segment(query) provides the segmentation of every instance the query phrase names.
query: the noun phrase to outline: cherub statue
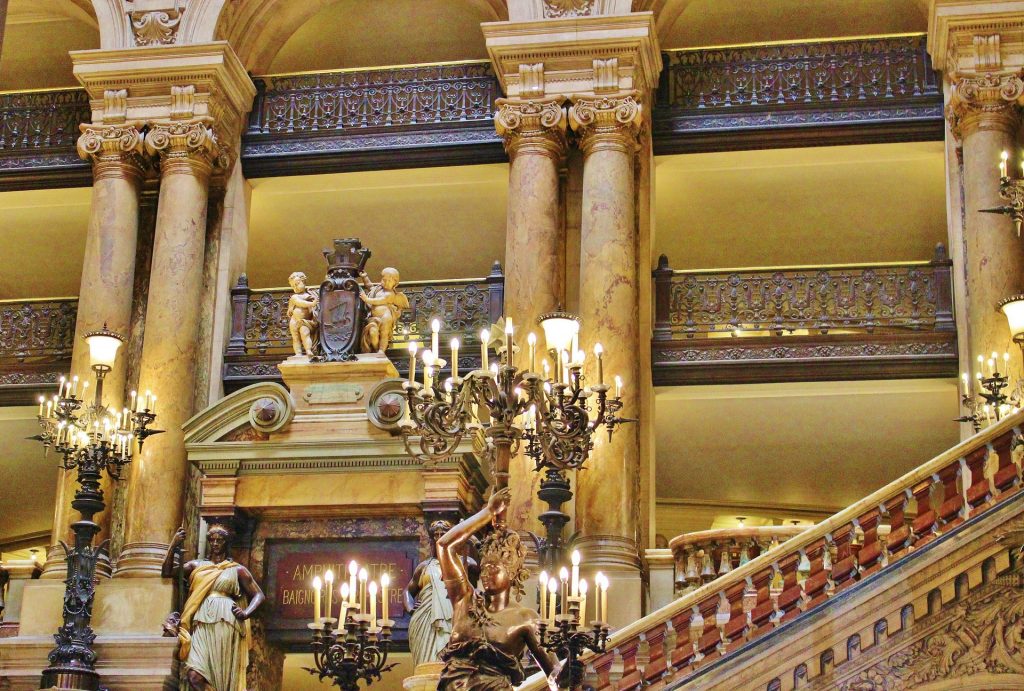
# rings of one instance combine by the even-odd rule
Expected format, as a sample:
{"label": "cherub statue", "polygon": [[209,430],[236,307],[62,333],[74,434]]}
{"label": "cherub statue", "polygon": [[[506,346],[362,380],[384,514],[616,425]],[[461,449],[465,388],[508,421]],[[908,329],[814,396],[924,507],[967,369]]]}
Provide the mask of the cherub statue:
{"label": "cherub statue", "polygon": [[380,284],[374,284],[364,272],[360,272],[360,279],[364,289],[360,289],[360,297],[368,307],[370,313],[361,335],[361,352],[366,353],[378,352],[385,353],[390,344],[394,328],[403,310],[408,309],[410,305],[405,294],[397,290],[400,278],[398,270],[389,267],[382,270]]}
{"label": "cherub statue", "polygon": [[318,334],[319,323],[315,314],[319,298],[314,289],[308,289],[306,285],[307,276],[302,272],[298,271],[292,273],[289,277],[289,282],[294,294],[289,298],[287,312],[293,348],[295,355],[314,355],[314,343]]}
{"label": "cherub statue", "polygon": [[[180,644],[179,657],[185,664],[187,684],[192,691],[243,691],[246,687],[246,673],[250,636],[248,620],[264,601],[264,594],[248,570],[228,557],[228,529],[219,525],[212,525],[207,532],[208,560],[197,559],[180,565],[188,584],[189,594],[178,622],[177,633]],[[185,529],[179,528],[172,540],[162,566],[162,576],[168,578],[173,576],[175,549],[185,538]]]}
{"label": "cherub statue", "polygon": [[[510,691],[524,679],[520,662],[524,651],[527,647],[546,674],[551,674],[555,663],[540,644],[538,613],[530,608],[514,605],[508,601],[513,590],[519,597],[528,574],[524,567],[525,551],[516,532],[506,528],[504,518],[510,495],[509,490],[505,488],[493,493],[485,507],[447,532],[436,544],[442,575],[454,612],[450,642],[439,655],[445,664],[438,686],[438,691]],[[476,532],[486,527],[490,522],[494,529],[484,538],[481,550],[480,577],[481,592],[477,592],[470,582],[465,565],[459,554],[460,548]]]}

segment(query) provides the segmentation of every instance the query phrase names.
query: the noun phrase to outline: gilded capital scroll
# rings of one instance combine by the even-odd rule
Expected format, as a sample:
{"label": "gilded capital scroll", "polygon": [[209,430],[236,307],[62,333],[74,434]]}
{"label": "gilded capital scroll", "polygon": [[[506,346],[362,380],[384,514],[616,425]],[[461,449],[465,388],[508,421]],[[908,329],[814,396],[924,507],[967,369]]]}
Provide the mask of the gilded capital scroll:
{"label": "gilded capital scroll", "polygon": [[211,126],[209,118],[197,118],[192,120],[177,122],[173,121],[152,124],[144,139],[145,150],[148,154],[160,156],[162,175],[184,173],[204,177],[209,176],[220,154],[218,141]]}
{"label": "gilded capital scroll", "polygon": [[77,141],[77,150],[80,157],[93,163],[94,180],[111,177],[134,179],[138,180],[142,178],[146,165],[143,155],[143,135],[134,124],[101,125],[83,124],[80,127],[81,134]]}
{"label": "gilded capital scroll", "polygon": [[573,96],[573,106],[569,109],[569,124],[579,137],[580,146],[586,157],[599,150],[613,150],[631,154],[635,151],[637,144],[637,137],[642,126],[642,108],[635,93],[616,96]]}
{"label": "gilded capital scroll", "polygon": [[567,151],[566,131],[567,127],[566,114],[563,106],[564,98],[556,98],[532,100],[517,100],[499,99],[497,103],[498,109],[495,115],[495,125],[497,133],[503,138],[506,151],[512,159],[521,153],[546,155],[561,163]]}
{"label": "gilded capital scroll", "polygon": [[1021,73],[999,74],[988,73],[975,76],[965,76],[954,78],[951,84],[951,95],[946,112],[953,134],[959,139],[972,132],[982,130],[997,130],[1014,133],[1021,119],[1019,101],[1024,94],[1024,83]]}

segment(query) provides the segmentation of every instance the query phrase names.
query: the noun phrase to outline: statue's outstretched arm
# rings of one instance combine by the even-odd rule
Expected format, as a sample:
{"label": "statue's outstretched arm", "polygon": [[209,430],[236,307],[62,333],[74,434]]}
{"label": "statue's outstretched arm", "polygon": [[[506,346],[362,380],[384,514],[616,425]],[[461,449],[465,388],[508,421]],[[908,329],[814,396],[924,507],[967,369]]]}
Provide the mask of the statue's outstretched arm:
{"label": "statue's outstretched arm", "polygon": [[489,499],[487,505],[475,514],[456,525],[437,541],[437,545],[442,574],[450,599],[454,602],[465,597],[472,589],[462,560],[459,554],[460,547],[475,533],[483,528],[496,516],[503,514],[507,507],[510,497],[510,489],[504,488],[493,493]]}
{"label": "statue's outstretched arm", "polygon": [[174,571],[174,554],[176,549],[184,542],[185,536],[185,530],[183,525],[177,529],[170,542],[161,569],[161,576],[165,578],[169,578],[173,577]]}

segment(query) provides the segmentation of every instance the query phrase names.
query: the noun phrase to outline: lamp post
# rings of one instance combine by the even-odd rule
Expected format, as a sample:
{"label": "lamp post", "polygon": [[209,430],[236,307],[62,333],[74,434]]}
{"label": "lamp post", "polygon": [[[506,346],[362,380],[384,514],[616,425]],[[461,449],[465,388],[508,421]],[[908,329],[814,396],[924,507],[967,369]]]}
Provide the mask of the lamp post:
{"label": "lamp post", "polygon": [[97,656],[92,647],[95,635],[90,625],[95,589],[96,560],[106,548],[106,542],[94,547],[93,540],[101,528],[92,518],[106,507],[100,482],[103,471],[116,480],[120,478],[121,470],[131,462],[136,442],[140,451],[146,437],[161,431],[148,428],[155,419],[155,397],[147,395],[144,400],[133,395],[132,410],[111,411],[103,403],[103,381],[115,362],[117,352],[124,339],[105,327],[85,335],[95,379],[93,403],[86,404],[88,381],[79,382],[77,377],[61,378],[58,394],[49,400],[40,398],[38,417],[42,432],[33,438],[43,443],[46,452],[52,447],[60,456],[60,466],[66,470],[76,470],[78,487],[71,505],[82,517],[70,526],[75,535],[73,547],[60,543],[65,550],[67,566],[62,624],[55,635],[56,645],[48,655],[50,666],[43,671],[39,689],[53,688],[97,691],[100,687],[95,665]]}

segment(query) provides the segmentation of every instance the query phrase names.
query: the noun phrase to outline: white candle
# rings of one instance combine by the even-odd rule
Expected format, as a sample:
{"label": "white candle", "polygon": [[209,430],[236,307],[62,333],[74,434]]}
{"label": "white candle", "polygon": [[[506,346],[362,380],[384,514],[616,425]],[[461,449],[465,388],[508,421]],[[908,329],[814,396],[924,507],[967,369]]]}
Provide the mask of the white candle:
{"label": "white candle", "polygon": [[133,390],[130,394],[130,402],[129,409],[134,412],[138,411],[137,410],[137,391]]}
{"label": "white candle", "polygon": [[366,568],[361,568],[358,575],[360,586],[360,612],[365,614],[368,610],[366,599],[367,591],[367,582],[368,574]]}
{"label": "white candle", "polygon": [[597,361],[597,379],[599,385],[603,384],[603,346],[598,342],[594,347],[594,351]]}
{"label": "white candle", "polygon": [[528,334],[527,340],[529,347],[529,355],[530,371],[533,372],[535,371],[535,357],[536,335],[532,332]]}
{"label": "white candle", "polygon": [[586,615],[587,607],[587,598],[588,586],[587,581],[584,579],[579,581],[580,610],[579,619],[580,623],[585,626],[587,621]]}
{"label": "white candle", "polygon": [[622,385],[622,380],[620,376],[616,375],[614,381],[615,379],[615,384],[616,398],[620,398],[623,384]]}
{"label": "white candle", "polygon": [[38,398],[39,403],[39,407],[38,416],[43,418],[44,410],[45,397],[41,396]]}
{"label": "white candle", "polygon": [[313,579],[314,601],[314,624],[318,627],[321,623],[321,593],[322,583],[320,577],[318,576]]}
{"label": "white candle", "polygon": [[344,625],[346,620],[350,594],[348,582],[343,582],[340,588],[341,605],[340,612],[338,629],[344,629]]}
{"label": "white candle", "polygon": [[562,614],[566,614],[568,611],[567,605],[568,593],[568,586],[569,572],[565,567],[561,567],[559,574],[559,578],[561,583],[560,594],[561,605],[560,609]]}
{"label": "white candle", "polygon": [[452,361],[451,365],[452,369],[452,378],[458,378],[458,352],[460,344],[458,338],[452,338],[450,343],[452,355]]}
{"label": "white candle", "polygon": [[433,353],[439,353],[439,341],[440,321],[436,318],[431,321],[432,338],[431,343]]}
{"label": "white candle", "polygon": [[377,605],[376,597],[377,595],[378,586],[375,581],[371,581],[368,586],[369,613],[370,615],[370,627],[374,626],[376,621]]}
{"label": "white candle", "polygon": [[424,389],[429,390],[432,386],[432,366],[434,362],[434,351],[428,349],[423,352],[422,357],[424,365],[423,380],[423,385]]}
{"label": "white candle", "polygon": [[72,378],[71,396],[77,395],[77,391],[78,383],[79,379],[77,375]]}
{"label": "white candle", "polygon": [[511,318],[507,318],[505,322],[506,350],[507,356],[506,361],[508,366],[514,366],[514,362],[513,349],[514,345],[513,334],[513,324]]}
{"label": "white candle", "polygon": [[348,564],[349,580],[349,603],[355,603],[357,595],[356,584],[356,580],[358,569],[357,561],[353,560]]}
{"label": "white candle", "polygon": [[65,387],[66,379],[62,374],[59,380],[58,397],[63,397],[63,392]]}
{"label": "white candle", "polygon": [[602,575],[601,586],[601,617],[600,621],[607,622],[608,616],[607,594],[609,587],[609,583],[608,578]]}
{"label": "white candle", "polygon": [[325,579],[326,601],[326,618],[331,619],[333,608],[332,606],[334,575],[332,570],[328,569],[325,574],[324,581]]}
{"label": "white candle", "polygon": [[546,358],[542,360],[543,377],[545,380],[549,379],[550,374],[550,367]]}
{"label": "white candle", "polygon": [[481,369],[486,371],[488,368],[488,343],[490,338],[488,329],[484,329],[480,332],[481,348]]}
{"label": "white candle", "polygon": [[563,383],[568,384],[570,383],[569,356],[569,351],[562,351],[561,356],[561,363],[563,379]]}
{"label": "white candle", "polygon": [[386,621],[389,619],[389,615],[388,588],[390,584],[390,578],[388,573],[383,573],[381,576],[382,604],[382,619]]}
{"label": "white candle", "polygon": [[547,593],[548,575],[546,571],[542,571],[539,577],[538,583],[539,597],[539,612],[542,619],[546,618],[547,612]]}
{"label": "white candle", "polygon": [[548,608],[547,619],[553,622],[555,618],[556,612],[558,581],[553,577],[548,580]]}
{"label": "white candle", "polygon": [[418,348],[418,343],[413,341],[408,344],[408,348],[410,355],[410,360],[408,378],[410,384],[415,381],[416,359],[416,355]]}
{"label": "white candle", "polygon": [[1007,177],[1007,171],[1008,151],[1001,151],[999,167],[1001,177]]}
{"label": "white candle", "polygon": [[578,550],[574,550],[571,555],[571,562],[572,566],[571,573],[571,596],[576,598],[579,594],[579,567],[581,559]]}
{"label": "white candle", "polygon": [[151,399],[151,406],[150,413],[155,415],[156,411],[157,396],[153,395]]}

